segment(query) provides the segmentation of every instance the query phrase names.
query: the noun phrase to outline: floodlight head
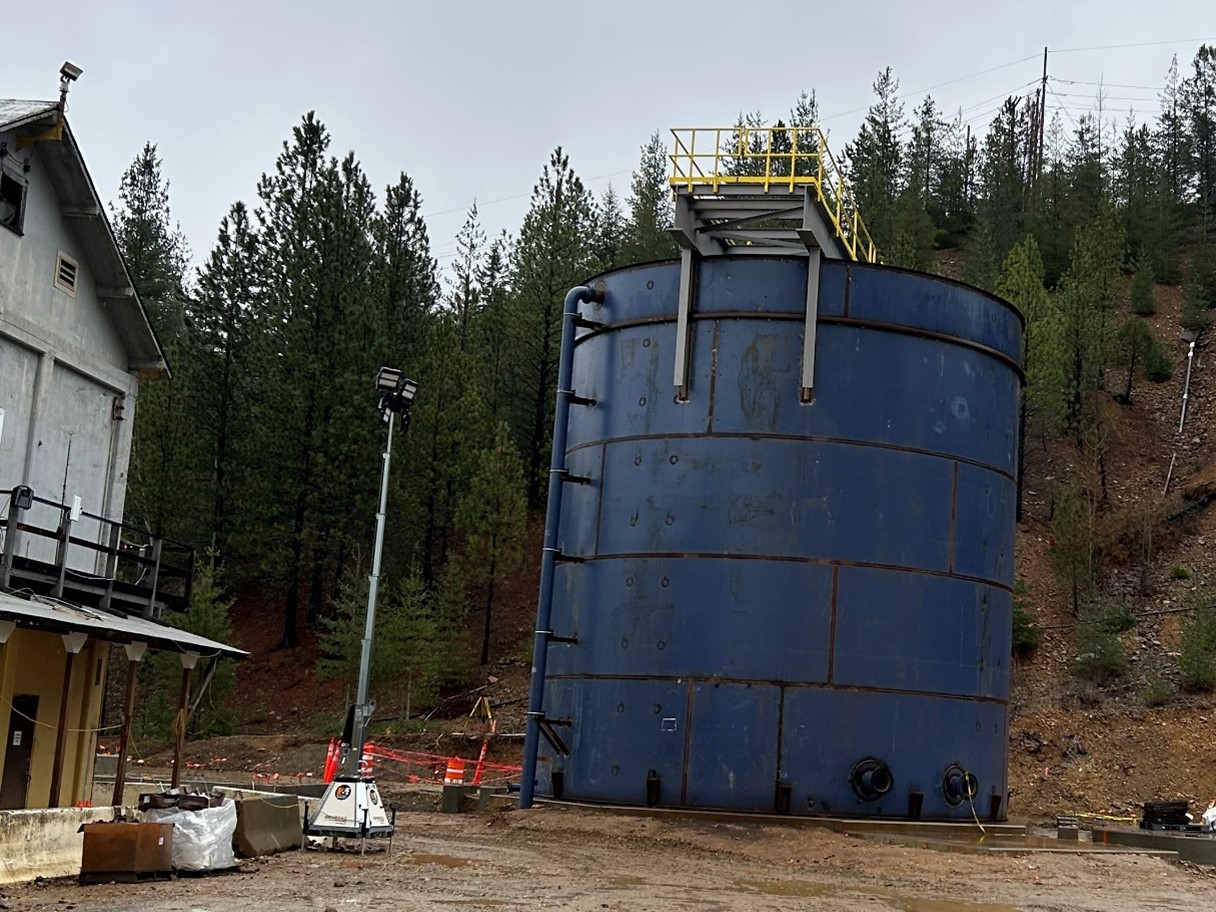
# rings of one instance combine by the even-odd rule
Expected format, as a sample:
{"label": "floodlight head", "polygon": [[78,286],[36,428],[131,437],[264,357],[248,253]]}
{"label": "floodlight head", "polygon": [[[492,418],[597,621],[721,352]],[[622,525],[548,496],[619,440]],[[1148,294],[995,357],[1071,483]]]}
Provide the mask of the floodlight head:
{"label": "floodlight head", "polygon": [[79,78],[83,71],[81,68],[73,64],[69,61],[65,61],[60,71],[61,78],[65,82],[72,82]]}
{"label": "floodlight head", "polygon": [[379,406],[382,420],[387,421],[391,412],[404,416],[408,415],[419,386],[416,381],[406,378],[399,369],[382,367],[377,376],[376,385],[379,395]]}
{"label": "floodlight head", "polygon": [[402,371],[395,368],[385,367],[381,367],[376,378],[376,389],[382,393],[392,393],[397,390],[402,378]]}

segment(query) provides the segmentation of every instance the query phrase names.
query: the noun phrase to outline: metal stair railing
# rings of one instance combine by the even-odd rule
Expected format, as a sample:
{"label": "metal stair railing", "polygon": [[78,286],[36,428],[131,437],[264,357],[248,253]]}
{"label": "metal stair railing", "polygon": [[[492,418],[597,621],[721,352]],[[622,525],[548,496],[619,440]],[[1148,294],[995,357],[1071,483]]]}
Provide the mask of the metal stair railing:
{"label": "metal stair railing", "polygon": [[834,232],[839,244],[851,260],[874,263],[878,260],[876,248],[843,173],[831,153],[823,133],[816,127],[672,128],[673,150],[669,157],[673,169],[668,182],[675,192],[716,195],[723,187],[751,188],[762,194],[808,192]]}

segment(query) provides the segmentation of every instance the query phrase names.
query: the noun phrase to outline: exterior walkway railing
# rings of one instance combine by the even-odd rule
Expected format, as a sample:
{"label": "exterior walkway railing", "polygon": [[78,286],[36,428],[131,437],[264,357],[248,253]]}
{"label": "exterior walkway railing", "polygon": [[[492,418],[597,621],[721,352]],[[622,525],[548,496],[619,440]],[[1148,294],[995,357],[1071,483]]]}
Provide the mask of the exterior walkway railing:
{"label": "exterior walkway railing", "polygon": [[818,128],[778,127],[761,128],[739,127],[673,128],[673,150],[669,157],[672,167],[669,183],[676,191],[717,193],[724,186],[752,187],[763,193],[777,192],[793,194],[802,188],[813,192],[813,198],[834,229],[842,247],[852,259],[865,262],[877,262],[877,251],[841,169],[830,152],[823,134]]}

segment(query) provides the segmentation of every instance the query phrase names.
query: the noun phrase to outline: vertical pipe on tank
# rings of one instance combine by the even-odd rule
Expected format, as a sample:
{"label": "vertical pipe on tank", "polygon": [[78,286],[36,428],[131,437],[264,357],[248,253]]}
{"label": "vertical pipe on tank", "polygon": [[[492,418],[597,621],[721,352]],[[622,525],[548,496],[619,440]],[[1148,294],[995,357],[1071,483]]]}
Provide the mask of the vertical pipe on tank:
{"label": "vertical pipe on tank", "polygon": [[576,320],[579,316],[578,304],[598,299],[600,293],[588,286],[577,286],[569,291],[565,297],[558,371],[551,463],[548,483],[545,531],[530,684],[519,807],[525,810],[533,805],[539,734],[539,721],[543,714],[542,705],[556,561],[558,552],[557,529],[560,517],[568,419],[570,403]]}

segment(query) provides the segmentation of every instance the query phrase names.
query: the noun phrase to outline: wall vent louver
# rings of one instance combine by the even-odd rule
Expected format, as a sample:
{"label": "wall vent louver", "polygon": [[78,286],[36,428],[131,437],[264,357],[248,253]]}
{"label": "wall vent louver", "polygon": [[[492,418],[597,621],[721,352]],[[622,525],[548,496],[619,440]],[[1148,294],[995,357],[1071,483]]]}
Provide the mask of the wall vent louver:
{"label": "wall vent louver", "polygon": [[78,269],[78,265],[76,261],[60,251],[57,259],[54,286],[74,297],[76,292]]}

